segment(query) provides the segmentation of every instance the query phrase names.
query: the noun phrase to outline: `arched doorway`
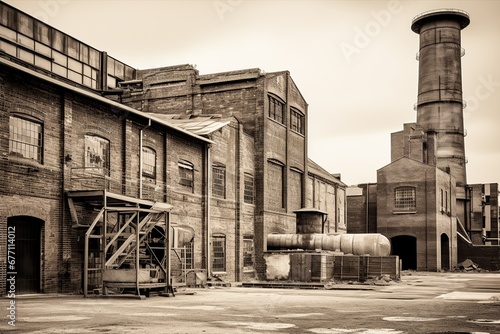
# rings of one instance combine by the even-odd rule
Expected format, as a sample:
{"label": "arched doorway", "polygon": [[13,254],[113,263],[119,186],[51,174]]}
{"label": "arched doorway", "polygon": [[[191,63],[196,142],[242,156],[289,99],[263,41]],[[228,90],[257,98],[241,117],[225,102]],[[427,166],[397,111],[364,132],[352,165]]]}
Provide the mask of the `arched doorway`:
{"label": "arched doorway", "polygon": [[450,252],[449,248],[450,246],[449,241],[449,237],[444,233],[442,234],[441,235],[441,269],[444,270],[450,270]]}
{"label": "arched doorway", "polygon": [[404,236],[398,236],[391,238],[392,255],[398,255],[402,263],[402,270],[417,270],[417,241],[415,237],[403,235]]}
{"label": "arched doorway", "polygon": [[[42,220],[28,216],[16,216],[7,218],[9,239],[13,240],[13,243],[8,242],[7,247],[7,259],[9,266],[6,273],[15,272],[16,280],[16,294],[22,294],[37,293],[41,292],[41,255],[42,251],[41,246],[41,233],[43,222]],[[8,262],[14,258],[15,263],[13,268],[9,267],[11,262]],[[9,244],[15,244],[15,248],[9,249]],[[9,273],[6,278],[10,278]]]}

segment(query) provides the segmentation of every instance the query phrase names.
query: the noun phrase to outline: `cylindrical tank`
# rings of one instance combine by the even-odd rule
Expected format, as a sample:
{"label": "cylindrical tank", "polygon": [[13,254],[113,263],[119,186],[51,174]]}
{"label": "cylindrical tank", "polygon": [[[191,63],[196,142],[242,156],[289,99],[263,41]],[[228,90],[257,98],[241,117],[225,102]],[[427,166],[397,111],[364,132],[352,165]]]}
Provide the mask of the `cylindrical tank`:
{"label": "cylindrical tank", "polygon": [[338,235],[322,234],[269,234],[267,240],[267,250],[294,250],[296,249],[311,250],[340,251],[346,254],[380,256],[390,256],[391,248],[390,240],[381,234],[375,233],[369,234],[342,234]]}
{"label": "cylindrical tank", "polygon": [[311,208],[304,208],[299,210],[295,210],[294,213],[296,213],[296,234],[319,233],[324,233],[324,226],[325,220],[327,213],[317,209]]}

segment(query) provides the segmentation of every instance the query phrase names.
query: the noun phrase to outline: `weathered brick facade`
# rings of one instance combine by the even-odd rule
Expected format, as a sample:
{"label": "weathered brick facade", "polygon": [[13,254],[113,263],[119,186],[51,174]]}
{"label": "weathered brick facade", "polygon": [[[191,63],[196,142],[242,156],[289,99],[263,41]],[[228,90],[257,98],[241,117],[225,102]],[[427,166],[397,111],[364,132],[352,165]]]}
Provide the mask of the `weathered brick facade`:
{"label": "weathered brick facade", "polygon": [[[97,216],[96,204],[83,201],[74,203],[68,199],[75,192],[98,189],[130,198],[169,203],[172,207],[170,216],[172,224],[194,232],[191,267],[211,272],[214,253],[212,242],[214,236],[224,236],[224,270],[213,271],[227,280],[249,280],[264,276],[266,268],[263,259],[269,232],[295,232],[295,210],[305,207],[316,207],[329,213],[329,231],[345,232],[345,184],[307,158],[307,122],[308,106],[288,72],[267,73],[254,69],[200,76],[192,66],[184,65],[139,71],[3,3],[0,8],[9,14],[2,18],[0,23],[9,34],[0,36],[9,48],[0,58],[0,247],[0,295],[5,294],[7,267],[7,227],[13,225],[31,233],[39,227],[40,256],[22,255],[28,269],[39,273],[30,292],[81,292],[83,282],[84,236],[87,227]],[[213,166],[224,167],[224,194],[213,194]],[[196,122],[196,117],[214,119],[215,127],[203,133],[182,127]],[[28,38],[44,46],[43,53],[24,47],[21,51],[32,56],[19,58],[18,41]],[[143,154],[145,148],[154,154],[154,175],[145,176]],[[15,136],[17,118],[26,123],[21,140]],[[192,179],[187,187],[184,173],[181,164],[192,166]],[[282,115],[271,114],[271,101],[279,101]],[[98,177],[87,179],[89,167],[100,170]],[[40,133],[29,132],[30,125],[41,129]],[[107,219],[117,221],[119,216],[111,213]],[[24,147],[14,148],[17,140]],[[32,157],[30,150],[41,154]]]}
{"label": "weathered brick facade", "polygon": [[[328,211],[330,232],[345,232],[345,185],[337,178],[307,159],[307,104],[288,72],[264,73],[257,69],[253,69],[206,75],[199,75],[197,70],[188,65],[176,66],[138,71],[137,77],[141,79],[141,85],[122,83],[124,87],[131,88],[122,95],[122,102],[130,106],[141,107],[143,112],[167,115],[183,119],[217,115],[223,118],[233,117],[241,134],[228,134],[229,128],[209,137],[217,143],[211,149],[211,164],[223,164],[226,169],[226,199],[212,198],[210,229],[212,234],[225,235],[227,249],[235,249],[234,253],[228,252],[226,257],[227,271],[217,273],[229,279],[241,280],[241,240],[245,236],[253,238],[255,250],[255,267],[260,278],[266,274],[262,254],[267,250],[266,237],[270,232],[291,233],[295,231],[295,215],[293,211],[308,206]],[[254,203],[250,205],[244,204],[242,182],[245,172],[254,177],[255,195]],[[281,106],[284,114],[277,117],[271,114],[273,106],[269,105],[276,99]],[[301,114],[300,125],[294,124],[293,112]],[[246,147],[241,142],[242,135],[251,140]],[[241,209],[246,210],[242,217]],[[310,171],[308,166],[315,166]],[[233,268],[233,263],[240,263]]]}

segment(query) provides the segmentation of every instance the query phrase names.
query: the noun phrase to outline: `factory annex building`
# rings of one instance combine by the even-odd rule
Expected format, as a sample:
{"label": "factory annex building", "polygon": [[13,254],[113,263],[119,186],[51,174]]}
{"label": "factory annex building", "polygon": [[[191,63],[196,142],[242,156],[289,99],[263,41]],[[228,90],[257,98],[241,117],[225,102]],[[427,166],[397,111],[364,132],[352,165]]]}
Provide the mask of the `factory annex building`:
{"label": "factory annex building", "polygon": [[[159,255],[149,249],[138,251],[135,263],[125,261],[124,247],[134,245],[132,236],[114,247],[108,241],[117,241],[117,235],[136,223],[147,236],[137,233],[137,239],[157,242],[168,233],[150,223],[168,216],[172,245],[176,250],[170,254],[172,280],[185,280],[189,271],[239,281],[265,277],[266,238],[269,233],[289,233],[295,231],[295,209],[314,208],[329,214],[325,225],[328,232],[346,232],[345,187],[338,175],[330,174],[308,158],[307,123],[308,105],[288,72],[264,73],[257,69],[202,75],[190,65],[138,70],[0,1],[0,245],[0,294],[5,294],[9,260],[7,243],[15,244],[16,293],[76,292],[98,283],[105,269],[121,266],[150,266],[144,258]],[[120,231],[106,231],[107,225]]]}

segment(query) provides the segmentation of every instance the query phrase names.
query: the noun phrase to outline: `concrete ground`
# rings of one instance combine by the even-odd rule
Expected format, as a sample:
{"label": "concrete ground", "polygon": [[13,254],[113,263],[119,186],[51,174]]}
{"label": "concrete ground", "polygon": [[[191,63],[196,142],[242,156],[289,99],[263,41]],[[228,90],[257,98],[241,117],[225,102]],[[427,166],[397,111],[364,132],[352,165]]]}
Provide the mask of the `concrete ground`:
{"label": "concrete ground", "polygon": [[80,295],[46,295],[18,296],[15,300],[15,323],[9,322],[11,299],[5,298],[0,300],[4,314],[0,329],[1,333],[229,333],[313,333],[326,334],[349,333],[382,334],[413,333],[500,333],[500,273],[408,273],[398,282],[382,282],[378,285],[332,284],[325,289],[305,290],[301,289],[251,288],[238,286],[184,290],[172,297],[152,296],[142,300],[125,296],[84,298]]}

